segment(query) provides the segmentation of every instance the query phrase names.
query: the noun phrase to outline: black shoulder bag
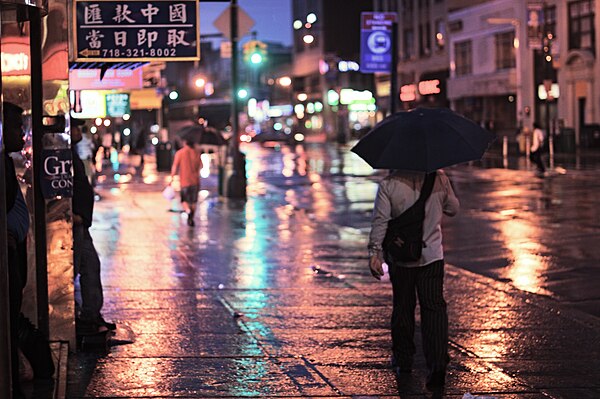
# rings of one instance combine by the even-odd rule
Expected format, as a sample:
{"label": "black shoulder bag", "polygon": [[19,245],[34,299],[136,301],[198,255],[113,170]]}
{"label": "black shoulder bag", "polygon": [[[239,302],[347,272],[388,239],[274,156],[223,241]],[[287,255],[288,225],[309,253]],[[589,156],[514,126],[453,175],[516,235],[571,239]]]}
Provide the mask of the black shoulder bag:
{"label": "black shoulder bag", "polygon": [[386,234],[382,245],[386,262],[391,263],[392,260],[404,262],[416,261],[420,259],[424,245],[423,236],[423,223],[425,216],[425,204],[432,191],[436,176],[436,171],[426,175],[420,195],[417,201],[409,208],[396,218],[391,219],[388,223]]}

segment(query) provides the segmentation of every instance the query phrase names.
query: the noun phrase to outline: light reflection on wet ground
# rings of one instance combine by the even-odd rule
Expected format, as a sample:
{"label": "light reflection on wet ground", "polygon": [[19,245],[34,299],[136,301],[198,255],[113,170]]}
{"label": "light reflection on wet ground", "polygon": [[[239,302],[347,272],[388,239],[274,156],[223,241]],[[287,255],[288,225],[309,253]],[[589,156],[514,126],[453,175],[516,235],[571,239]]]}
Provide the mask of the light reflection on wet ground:
{"label": "light reflection on wet ground", "polygon": [[[99,189],[103,200],[98,203],[93,234],[102,257],[107,315],[133,331],[134,343],[113,348],[109,357],[101,357],[86,389],[88,397],[260,396],[413,395],[423,395],[424,361],[418,357],[413,377],[399,385],[388,368],[390,293],[388,283],[376,282],[366,273],[366,242],[378,175],[344,148],[333,146],[282,147],[277,151],[247,145],[248,202],[220,201],[214,194],[217,185],[214,174],[202,182],[209,195],[200,202],[196,228],[190,229],[178,212],[167,212],[178,205],[166,201],[160,196],[165,175],[153,173],[148,164],[142,176],[117,182],[106,178]],[[590,370],[600,369],[597,337],[585,326],[577,340],[564,345],[565,334],[573,322],[546,302],[527,296],[534,292],[570,301],[584,298],[584,311],[595,302],[586,285],[598,280],[597,270],[589,276],[580,273],[598,254],[592,242],[598,237],[598,214],[594,204],[595,174],[583,170],[544,180],[532,180],[532,172],[458,167],[449,170],[464,208],[459,218],[447,220],[446,245],[448,263],[479,273],[474,275],[449,265],[447,279],[452,351],[448,393],[460,398],[464,392],[510,392],[517,397],[533,397],[548,385],[533,386],[514,376],[535,377],[543,358],[547,375],[562,372],[570,387],[591,388],[596,380],[557,358],[568,359],[574,347],[586,347]],[[140,185],[139,180],[158,183]]]}

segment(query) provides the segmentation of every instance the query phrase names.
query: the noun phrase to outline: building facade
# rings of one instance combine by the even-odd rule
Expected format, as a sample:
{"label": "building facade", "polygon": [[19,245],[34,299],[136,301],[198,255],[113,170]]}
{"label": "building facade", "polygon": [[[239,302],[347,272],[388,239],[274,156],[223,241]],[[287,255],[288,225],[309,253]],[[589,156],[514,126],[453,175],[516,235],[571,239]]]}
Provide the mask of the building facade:
{"label": "building facade", "polygon": [[586,147],[600,147],[600,138],[595,133],[594,125],[600,124],[600,63],[597,58],[600,53],[600,42],[598,35],[600,24],[600,17],[597,12],[600,8],[600,0],[589,0],[561,1],[557,0],[552,2],[556,15],[556,34],[552,46],[553,62],[557,69],[558,86],[560,91],[560,96],[558,104],[558,126],[574,129],[575,135],[576,146]]}
{"label": "building facade", "polygon": [[512,139],[519,132],[530,132],[534,121],[538,123],[554,137],[558,139],[558,150],[597,146],[600,142],[596,125],[600,123],[600,66],[595,55],[599,52],[597,33],[600,19],[596,13],[600,0],[525,2],[514,0],[492,0],[475,5],[455,8],[448,13],[450,69],[448,92],[452,108]]}
{"label": "building facade", "polygon": [[[408,109],[420,106],[432,106],[443,107],[448,106],[447,87],[447,80],[449,73],[449,63],[447,47],[447,34],[446,30],[448,6],[446,1],[440,0],[375,0],[374,10],[386,12],[397,12],[398,20],[398,79],[400,109]],[[376,78],[378,95],[383,102],[389,94],[389,74],[377,74]]]}
{"label": "building facade", "polygon": [[342,0],[294,0],[292,4],[293,34],[294,41],[292,74],[293,78],[293,93],[296,127],[309,135],[324,132],[327,138],[331,140],[346,141],[352,133],[366,129],[374,124],[376,107],[373,91],[373,75],[359,73],[360,41],[360,24],[361,12],[374,10],[372,0],[354,0],[350,2]]}
{"label": "building facade", "polygon": [[533,65],[532,51],[528,48],[524,26],[526,7],[522,0],[494,0],[477,5],[454,10],[448,13],[450,76],[448,84],[448,97],[453,109],[502,135],[513,135],[522,126],[530,128],[534,120]]}

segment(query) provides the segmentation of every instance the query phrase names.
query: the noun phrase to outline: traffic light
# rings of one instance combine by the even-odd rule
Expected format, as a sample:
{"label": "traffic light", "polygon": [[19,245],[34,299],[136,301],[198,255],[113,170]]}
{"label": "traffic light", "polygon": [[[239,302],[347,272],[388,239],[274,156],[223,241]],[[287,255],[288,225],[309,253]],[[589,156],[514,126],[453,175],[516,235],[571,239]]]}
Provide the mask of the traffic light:
{"label": "traffic light", "polygon": [[240,99],[245,99],[249,94],[248,90],[244,88],[240,88],[237,94]]}
{"label": "traffic light", "polygon": [[250,40],[243,45],[244,62],[254,65],[259,65],[265,62],[267,58],[267,45],[261,41],[255,40]]}

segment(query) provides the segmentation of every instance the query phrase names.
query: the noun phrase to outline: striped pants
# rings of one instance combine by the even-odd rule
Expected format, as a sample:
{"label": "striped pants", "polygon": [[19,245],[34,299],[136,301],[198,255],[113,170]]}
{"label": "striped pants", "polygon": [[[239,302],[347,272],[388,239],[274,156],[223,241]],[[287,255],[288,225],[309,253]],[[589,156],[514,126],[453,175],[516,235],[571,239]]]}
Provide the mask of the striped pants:
{"label": "striped pants", "polygon": [[391,325],[393,352],[396,359],[405,364],[411,364],[415,350],[414,340],[416,296],[418,295],[421,315],[421,328],[424,354],[426,359],[427,366],[430,372],[444,371],[449,360],[448,353],[448,321],[446,305],[443,295],[444,261],[439,260],[422,267],[411,268],[396,266],[390,267],[390,276],[393,288],[393,308]]}

